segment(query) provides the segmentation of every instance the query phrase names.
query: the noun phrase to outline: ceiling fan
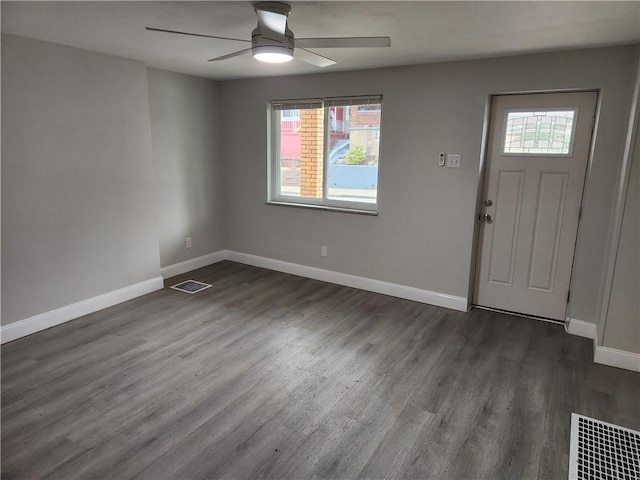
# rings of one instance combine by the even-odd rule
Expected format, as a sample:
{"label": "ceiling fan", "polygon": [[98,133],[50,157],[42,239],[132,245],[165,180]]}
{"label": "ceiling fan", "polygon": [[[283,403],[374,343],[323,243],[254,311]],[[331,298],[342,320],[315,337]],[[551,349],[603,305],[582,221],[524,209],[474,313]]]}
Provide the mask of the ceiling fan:
{"label": "ceiling fan", "polygon": [[308,48],[365,48],[390,47],[391,43],[390,37],[352,37],[330,38],[303,38],[295,39],[293,32],[289,29],[287,20],[292,8],[289,4],[278,2],[259,2],[254,4],[254,9],[258,17],[258,24],[251,34],[251,40],[223,37],[204,34],[149,27],[145,29],[152,31],[175,34],[251,43],[251,47],[211,59],[207,61],[221,61],[250,52],[256,60],[271,63],[284,63],[292,60],[295,52],[295,58],[319,67],[325,67],[335,64],[333,60],[308,50]]}

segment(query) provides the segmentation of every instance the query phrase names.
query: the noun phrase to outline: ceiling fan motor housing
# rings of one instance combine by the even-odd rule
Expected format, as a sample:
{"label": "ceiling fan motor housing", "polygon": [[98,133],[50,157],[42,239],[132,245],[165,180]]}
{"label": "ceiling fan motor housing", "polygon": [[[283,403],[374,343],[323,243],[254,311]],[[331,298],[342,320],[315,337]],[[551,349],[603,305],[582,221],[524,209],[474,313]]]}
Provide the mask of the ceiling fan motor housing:
{"label": "ceiling fan motor housing", "polygon": [[252,52],[254,56],[258,53],[282,53],[287,54],[292,57],[294,50],[294,34],[287,26],[285,29],[285,34],[281,36],[279,35],[271,35],[268,37],[264,35],[260,27],[255,28],[252,33]]}

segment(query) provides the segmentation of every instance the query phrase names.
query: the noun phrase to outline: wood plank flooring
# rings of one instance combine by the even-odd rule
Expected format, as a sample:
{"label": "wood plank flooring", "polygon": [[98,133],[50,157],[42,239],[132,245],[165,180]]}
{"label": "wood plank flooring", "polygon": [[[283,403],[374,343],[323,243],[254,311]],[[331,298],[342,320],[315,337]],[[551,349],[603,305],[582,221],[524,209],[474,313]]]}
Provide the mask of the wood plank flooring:
{"label": "wood plank flooring", "polygon": [[212,288],[191,296],[168,288],[2,346],[2,479],[50,479],[351,478],[452,478],[456,479],[543,478],[566,479],[571,411],[640,430],[640,374],[593,364],[591,341],[566,334],[561,326],[479,310],[463,313],[224,261],[170,280],[169,286],[188,277],[213,284]]}

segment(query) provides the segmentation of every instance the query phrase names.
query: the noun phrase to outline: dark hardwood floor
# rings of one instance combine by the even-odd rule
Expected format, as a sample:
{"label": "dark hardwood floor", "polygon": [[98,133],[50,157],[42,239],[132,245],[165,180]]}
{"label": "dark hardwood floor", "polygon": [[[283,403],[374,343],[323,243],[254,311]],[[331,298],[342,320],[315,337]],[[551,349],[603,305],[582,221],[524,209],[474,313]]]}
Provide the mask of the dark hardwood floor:
{"label": "dark hardwood floor", "polygon": [[168,288],[2,346],[2,479],[190,478],[440,478],[481,479],[567,478],[570,420],[572,411],[640,430],[640,374],[592,363],[592,341],[566,334],[561,326],[479,310],[463,313],[224,261],[170,280],[169,285],[187,277],[211,283],[213,287],[192,296]]}

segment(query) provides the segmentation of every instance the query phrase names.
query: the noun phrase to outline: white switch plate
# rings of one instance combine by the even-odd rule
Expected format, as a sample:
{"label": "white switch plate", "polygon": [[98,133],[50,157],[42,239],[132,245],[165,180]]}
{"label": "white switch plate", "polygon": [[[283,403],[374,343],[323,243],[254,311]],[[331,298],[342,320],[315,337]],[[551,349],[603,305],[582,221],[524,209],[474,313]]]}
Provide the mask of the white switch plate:
{"label": "white switch plate", "polygon": [[192,247],[192,238],[190,237],[186,237],[186,247],[187,249]]}
{"label": "white switch plate", "polygon": [[461,166],[461,155],[459,154],[446,154],[446,167],[451,168],[460,168]]}
{"label": "white switch plate", "polygon": [[321,256],[323,257],[327,257],[328,255],[328,247],[326,246],[322,246],[321,249]]}

